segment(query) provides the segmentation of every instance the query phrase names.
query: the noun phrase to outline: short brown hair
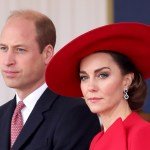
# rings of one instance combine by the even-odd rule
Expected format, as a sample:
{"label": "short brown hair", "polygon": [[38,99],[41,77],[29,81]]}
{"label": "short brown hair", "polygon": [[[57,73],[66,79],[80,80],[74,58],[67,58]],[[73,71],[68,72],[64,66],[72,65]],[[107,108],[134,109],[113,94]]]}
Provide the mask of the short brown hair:
{"label": "short brown hair", "polygon": [[125,55],[121,53],[107,50],[108,51],[105,50],[101,51],[100,52],[109,54],[113,59],[119,67],[120,68],[123,75],[130,73],[134,73],[134,78],[128,90],[129,100],[128,98],[128,103],[131,109],[134,110],[140,110],[144,103],[145,97],[146,99],[147,90],[147,86],[145,81],[142,75],[138,69],[134,64],[130,58]]}
{"label": "short brown hair", "polygon": [[56,32],[55,27],[53,23],[50,18],[43,14],[39,12],[32,10],[16,10],[11,13],[11,14],[8,18],[8,20],[13,17],[21,17],[26,19],[29,20],[33,21],[34,25],[35,23],[36,32],[37,34],[36,39],[39,45],[40,51],[41,52],[42,52],[45,46],[49,44],[51,44],[54,48],[56,41]]}

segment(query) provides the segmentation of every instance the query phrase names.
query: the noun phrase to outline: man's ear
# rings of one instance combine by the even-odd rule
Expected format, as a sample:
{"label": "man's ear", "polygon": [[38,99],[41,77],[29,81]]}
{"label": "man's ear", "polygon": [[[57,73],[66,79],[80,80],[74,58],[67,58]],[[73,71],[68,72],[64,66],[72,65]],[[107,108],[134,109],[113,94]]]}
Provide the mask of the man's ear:
{"label": "man's ear", "polygon": [[43,57],[44,60],[46,65],[47,65],[53,56],[54,54],[54,50],[52,45],[51,44],[47,44],[49,45],[46,45],[42,53]]}
{"label": "man's ear", "polygon": [[134,73],[129,73],[125,75],[124,78],[124,83],[123,81],[124,87],[129,88],[132,83],[132,82],[134,78]]}

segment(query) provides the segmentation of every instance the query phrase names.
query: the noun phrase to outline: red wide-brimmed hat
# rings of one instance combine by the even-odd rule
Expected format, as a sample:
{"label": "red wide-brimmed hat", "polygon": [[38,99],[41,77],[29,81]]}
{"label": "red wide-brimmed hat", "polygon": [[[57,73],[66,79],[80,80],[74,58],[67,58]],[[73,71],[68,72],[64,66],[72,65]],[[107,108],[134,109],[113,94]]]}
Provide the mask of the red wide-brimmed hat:
{"label": "red wide-brimmed hat", "polygon": [[46,81],[50,89],[57,93],[65,96],[78,97],[83,97],[80,89],[79,66],[81,59],[96,51],[109,50],[119,52],[124,54],[128,56],[133,62],[142,74],[145,79],[150,78],[150,25],[145,25],[140,23],[130,22],[123,22],[121,23],[116,23],[100,27],[90,31],[76,38],[69,43],[57,52],[52,59],[49,64],[46,71]]}

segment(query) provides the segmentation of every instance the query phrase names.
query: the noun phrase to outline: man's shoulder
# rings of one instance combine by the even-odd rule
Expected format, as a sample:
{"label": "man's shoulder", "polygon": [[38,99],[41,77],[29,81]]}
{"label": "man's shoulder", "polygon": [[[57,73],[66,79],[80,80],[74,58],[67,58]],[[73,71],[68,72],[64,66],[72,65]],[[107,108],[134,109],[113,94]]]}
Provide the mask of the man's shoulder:
{"label": "man's shoulder", "polygon": [[85,105],[85,101],[81,98],[76,98],[63,96],[59,95],[59,96],[58,100],[59,98],[61,102],[62,101],[64,103],[72,104],[77,105]]}
{"label": "man's shoulder", "polygon": [[11,105],[13,101],[14,100],[11,100],[7,102],[0,106],[0,110],[5,109],[8,107],[10,106],[8,105]]}
{"label": "man's shoulder", "polygon": [[76,108],[80,108],[78,107],[83,108],[88,109],[88,108],[85,102],[82,98],[76,98],[63,96],[59,95],[56,100],[57,105],[59,102],[59,105],[64,106],[67,110],[67,108],[69,109]]}
{"label": "man's shoulder", "polygon": [[47,98],[50,102],[52,99],[52,97],[55,97],[55,99],[53,103],[53,108],[55,108],[55,110],[59,110],[60,113],[60,111],[65,112],[74,111],[80,113],[80,112],[84,112],[91,115],[91,113],[89,109],[84,100],[85,99],[79,98],[68,97],[60,95],[59,95],[55,93],[54,93],[50,90],[46,91],[51,93],[48,96],[48,92],[47,94],[45,93],[47,96]]}
{"label": "man's shoulder", "polygon": [[46,99],[50,99],[54,98],[56,103],[60,103],[62,106],[62,104],[71,105],[81,105],[85,106],[85,103],[83,99],[81,98],[66,97],[66,96],[59,95],[55,93],[49,89],[46,89],[46,90],[43,94],[42,96],[45,97],[46,95]]}
{"label": "man's shoulder", "polygon": [[0,116],[4,116],[3,115],[7,110],[8,112],[10,108],[15,102],[14,98],[13,100],[11,100],[0,106]]}

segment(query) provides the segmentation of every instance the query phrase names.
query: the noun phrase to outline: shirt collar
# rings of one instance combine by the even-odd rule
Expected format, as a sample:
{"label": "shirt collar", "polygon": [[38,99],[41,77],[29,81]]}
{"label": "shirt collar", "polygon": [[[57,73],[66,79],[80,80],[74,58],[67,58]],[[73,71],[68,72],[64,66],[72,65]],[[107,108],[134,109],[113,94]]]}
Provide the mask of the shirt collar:
{"label": "shirt collar", "polygon": [[[48,86],[47,85],[45,82],[44,84],[30,94],[23,100],[24,103],[27,108],[27,109],[32,110],[34,107],[36,103],[41,96],[44,92]],[[18,103],[20,100],[20,99],[17,93],[16,92],[16,97],[17,105]]]}

